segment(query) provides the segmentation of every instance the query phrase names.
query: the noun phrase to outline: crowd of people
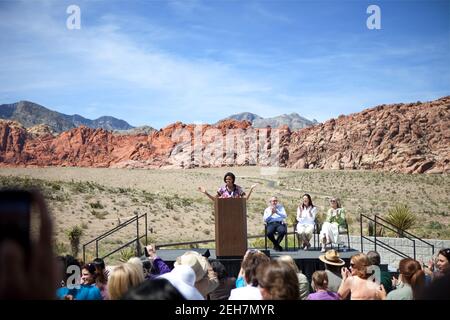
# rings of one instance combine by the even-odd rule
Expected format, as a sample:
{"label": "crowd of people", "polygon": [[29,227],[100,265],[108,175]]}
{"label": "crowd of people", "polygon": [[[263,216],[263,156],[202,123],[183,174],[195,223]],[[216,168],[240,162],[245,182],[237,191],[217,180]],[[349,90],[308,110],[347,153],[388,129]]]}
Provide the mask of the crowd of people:
{"label": "crowd of people", "polygon": [[[230,277],[225,267],[219,260],[212,261],[195,251],[187,251],[176,259],[172,268],[158,255],[154,245],[145,246],[145,254],[116,265],[106,265],[104,260],[97,258],[87,263],[68,255],[54,258],[52,235],[53,231],[52,221],[41,194],[33,193],[33,203],[38,209],[39,228],[38,237],[28,252],[16,242],[7,239],[0,242],[0,299],[51,299],[74,300],[347,300],[380,300],[449,299],[450,287],[450,249],[443,249],[426,265],[410,258],[401,259],[398,268],[398,276],[392,277],[388,271],[380,269],[381,256],[374,251],[352,255],[348,266],[335,249],[326,250],[327,244],[335,243],[340,225],[346,223],[343,209],[335,197],[330,200],[331,207],[323,224],[320,233],[323,254],[318,257],[323,264],[323,270],[316,270],[308,280],[291,256],[284,255],[271,259],[262,251],[255,249],[248,250],[242,260],[237,278]],[[308,250],[316,221],[317,210],[309,194],[305,194],[297,211],[297,236],[304,250]],[[264,215],[269,237],[277,250],[282,251],[280,243],[286,232],[285,224],[286,212],[276,197],[272,197]],[[218,191],[217,196],[240,197],[245,195],[242,189],[234,184],[234,175],[227,174],[224,179],[226,185]]]}
{"label": "crowd of people", "polygon": [[[407,300],[426,299],[430,297],[448,299],[450,270],[450,249],[443,249],[439,251],[434,262],[425,268],[422,264],[411,258],[405,258],[400,261],[397,276],[391,276],[388,271],[374,272],[373,266],[379,266],[380,257],[377,252],[359,253],[352,256],[348,267],[337,251],[332,248],[318,258],[324,263],[324,270],[315,270],[310,280],[303,274],[291,256],[284,255],[271,259],[262,251],[255,249],[248,250],[241,263],[241,268],[237,278],[229,276],[225,267],[220,261],[210,261],[196,251],[187,251],[177,258],[172,270],[156,253],[152,245],[146,248],[154,254],[150,257],[145,256],[132,258],[128,261],[115,266],[105,266],[104,260],[96,259],[91,263],[82,265],[74,258],[70,256],[57,258],[60,264],[60,288],[56,289],[53,298],[70,300],[260,300]],[[80,267],[81,273],[80,279],[70,279],[75,269]],[[444,284],[444,289],[433,289]]]}

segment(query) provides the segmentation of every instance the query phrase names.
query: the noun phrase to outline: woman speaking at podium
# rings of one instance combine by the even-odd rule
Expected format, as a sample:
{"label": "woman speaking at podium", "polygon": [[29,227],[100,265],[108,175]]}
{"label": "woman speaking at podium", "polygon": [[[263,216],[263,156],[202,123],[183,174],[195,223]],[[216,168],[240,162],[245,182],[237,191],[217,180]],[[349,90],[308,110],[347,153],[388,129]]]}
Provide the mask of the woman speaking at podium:
{"label": "woman speaking at podium", "polygon": [[246,198],[248,201],[253,190],[256,186],[256,184],[252,185],[250,189],[248,196],[241,187],[235,184],[235,179],[236,179],[234,174],[230,172],[225,174],[224,179],[225,185],[219,188],[216,195],[214,196],[208,193],[204,187],[199,187],[198,190],[206,195],[213,201],[217,198]]}

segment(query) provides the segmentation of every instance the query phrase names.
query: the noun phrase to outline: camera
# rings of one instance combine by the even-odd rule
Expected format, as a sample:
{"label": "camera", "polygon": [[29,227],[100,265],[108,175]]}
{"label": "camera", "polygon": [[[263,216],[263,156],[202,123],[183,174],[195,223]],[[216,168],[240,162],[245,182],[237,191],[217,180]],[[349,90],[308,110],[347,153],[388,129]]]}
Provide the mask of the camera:
{"label": "camera", "polygon": [[2,190],[0,193],[0,243],[6,240],[12,240],[19,244],[23,249],[25,254],[28,255],[31,247],[31,241],[30,230],[32,194],[30,192],[21,190]]}

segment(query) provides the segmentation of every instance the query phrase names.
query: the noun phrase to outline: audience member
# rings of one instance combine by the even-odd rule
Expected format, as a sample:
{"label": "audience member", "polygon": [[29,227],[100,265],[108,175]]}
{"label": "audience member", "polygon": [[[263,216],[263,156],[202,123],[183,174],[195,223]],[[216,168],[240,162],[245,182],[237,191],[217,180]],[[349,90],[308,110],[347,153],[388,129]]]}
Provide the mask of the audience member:
{"label": "audience member", "polygon": [[378,300],[382,299],[382,287],[379,285],[368,279],[369,275],[367,272],[367,267],[369,264],[368,256],[363,253],[359,253],[351,257],[350,266],[350,271],[344,267],[341,272],[343,280],[339,289],[338,293],[342,300],[350,296],[351,300]]}
{"label": "audience member", "polygon": [[130,289],[122,298],[122,300],[174,300],[172,301],[186,300],[182,294],[171,284],[169,280],[162,278],[155,279],[149,280],[143,282],[139,285]]}
{"label": "audience member", "polygon": [[216,274],[212,268],[206,257],[202,256],[200,253],[193,251],[187,251],[181,256],[176,259],[174,266],[182,265],[186,265],[190,267],[194,270],[196,278],[195,286],[205,299],[210,292],[214,291],[217,287],[219,285],[219,281]]}
{"label": "audience member", "polygon": [[310,293],[307,299],[310,300],[339,300],[339,295],[335,292],[329,291],[328,288],[328,280],[327,273],[324,271],[317,271],[312,274],[313,289],[316,293]]}
{"label": "audience member", "polygon": [[111,300],[117,300],[122,298],[122,297],[129,289],[138,285],[144,281],[143,269],[142,264],[134,263],[127,262],[115,267],[109,277],[108,284],[108,290]]}
{"label": "audience member", "polygon": [[[319,258],[325,265],[325,271],[327,275],[328,281],[328,290],[337,293],[342,282],[342,275],[341,270],[345,263],[339,256],[338,252],[333,249],[327,251],[324,255],[319,256]],[[313,286],[313,283],[310,284]]]}
{"label": "audience member", "polygon": [[369,260],[369,264],[372,266],[378,267],[380,271],[380,277],[379,281],[383,286],[386,292],[389,293],[392,289],[392,284],[391,275],[389,271],[385,269],[382,269],[380,265],[381,263],[381,258],[378,252],[374,251],[370,251],[366,254]]}
{"label": "audience member", "polygon": [[258,280],[256,276],[256,271],[258,266],[263,263],[271,261],[265,254],[258,250],[252,249],[247,251],[245,255],[241,264],[241,268],[240,275],[243,279],[245,286],[241,287],[236,286],[236,289],[231,290],[229,300],[262,300],[261,292],[258,288]]}
{"label": "audience member", "polygon": [[287,263],[294,270],[296,274],[298,279],[299,289],[299,299],[302,300],[306,300],[308,296],[309,292],[309,285],[307,277],[300,271],[297,265],[291,256],[285,255],[278,257],[278,260]]}
{"label": "audience member", "polygon": [[416,299],[420,294],[424,288],[425,282],[425,274],[421,267],[420,263],[413,259],[409,258],[405,258],[400,261],[399,266],[399,279],[393,278],[392,283],[393,290],[386,295],[386,291],[383,289],[383,298],[390,300],[411,300]]}
{"label": "audience member", "polygon": [[233,277],[229,277],[224,265],[219,261],[212,261],[211,265],[213,269],[216,274],[219,281],[219,284],[217,288],[209,294],[209,300],[228,300],[232,289],[236,288],[235,283],[237,278]]}
{"label": "audience member", "polygon": [[166,279],[182,294],[185,299],[190,300],[204,300],[203,296],[198,290],[195,286],[196,279],[196,275],[194,271],[191,266],[185,265],[177,265],[171,272],[163,274],[156,279],[162,278]]}
{"label": "audience member", "polygon": [[266,262],[258,266],[257,277],[261,295],[264,300],[297,300],[300,294],[299,292],[298,277],[291,265],[290,264],[280,260],[271,260],[270,262]]}

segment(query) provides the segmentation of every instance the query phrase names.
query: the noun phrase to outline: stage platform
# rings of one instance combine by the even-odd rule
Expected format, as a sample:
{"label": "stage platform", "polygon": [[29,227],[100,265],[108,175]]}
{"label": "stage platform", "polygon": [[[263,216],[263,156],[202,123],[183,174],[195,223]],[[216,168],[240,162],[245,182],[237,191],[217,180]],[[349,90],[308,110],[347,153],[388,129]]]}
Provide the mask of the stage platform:
{"label": "stage platform", "polygon": [[[302,272],[311,280],[312,273],[317,270],[324,270],[324,263],[318,257],[323,254],[319,248],[309,248],[311,249],[306,251],[302,250],[288,250],[279,252],[271,249],[266,252],[272,259],[284,255],[290,255],[294,260]],[[203,254],[208,250],[210,255],[208,260],[212,261],[216,260],[222,262],[231,276],[237,276],[242,259],[217,259],[215,249],[209,249],[204,248],[200,249],[158,249],[156,254],[172,268],[177,257],[182,255],[185,252],[189,250],[196,251]],[[350,257],[360,252],[353,249],[348,249],[345,251],[339,251],[339,255],[346,263],[348,268]],[[264,249],[258,248],[259,250],[264,251]]]}

